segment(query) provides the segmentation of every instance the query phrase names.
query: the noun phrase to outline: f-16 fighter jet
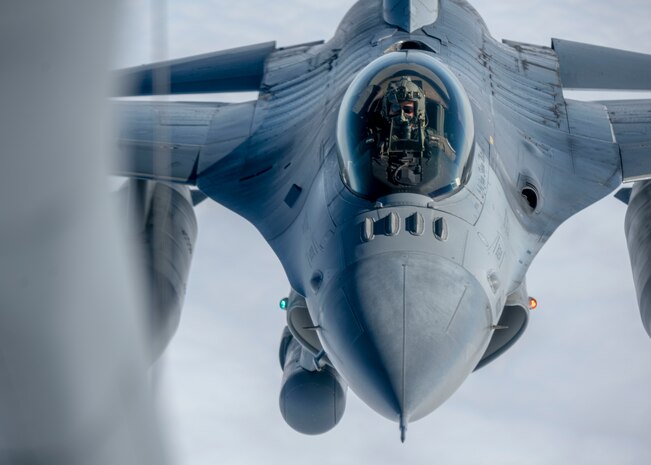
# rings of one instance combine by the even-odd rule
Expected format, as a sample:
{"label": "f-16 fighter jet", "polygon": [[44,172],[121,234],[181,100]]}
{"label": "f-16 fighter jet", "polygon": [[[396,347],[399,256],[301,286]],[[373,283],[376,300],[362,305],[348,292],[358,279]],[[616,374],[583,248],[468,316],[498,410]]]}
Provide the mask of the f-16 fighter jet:
{"label": "f-16 fighter jet", "polygon": [[251,221],[273,248],[285,270],[292,290],[283,302],[288,324],[280,342],[280,363],[284,373],[280,396],[281,415],[298,432],[315,435],[332,429],[343,416],[348,387],[377,413],[398,424],[403,442],[408,424],[430,414],[457,390],[470,373],[490,363],[511,347],[525,331],[533,303],[526,288],[526,272],[539,250],[563,221],[629,182],[634,182],[617,193],[628,205],[626,232],[643,324],[651,335],[651,244],[647,225],[651,220],[650,100],[582,102],[564,98],[564,89],[651,90],[651,56],[557,39],[548,47],[493,39],[478,13],[464,0],[361,0],[345,15],[332,40],[279,48],[267,43],[119,71],[122,96],[259,91],[258,100],[238,104],[117,102],[120,119],[120,162],[116,173],[131,178],[124,192],[145,234],[153,307],[149,324],[155,354],[163,350],[176,329],[197,229],[191,205],[208,197]]}

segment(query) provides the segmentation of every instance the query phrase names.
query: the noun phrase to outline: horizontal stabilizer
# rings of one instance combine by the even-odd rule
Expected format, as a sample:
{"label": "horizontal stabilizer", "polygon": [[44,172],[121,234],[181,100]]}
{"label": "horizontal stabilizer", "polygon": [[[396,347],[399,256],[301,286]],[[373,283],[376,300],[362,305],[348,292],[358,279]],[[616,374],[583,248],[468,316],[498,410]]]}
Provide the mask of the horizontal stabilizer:
{"label": "horizontal stabilizer", "polygon": [[116,71],[118,90],[117,96],[136,96],[178,94],[236,92],[259,90],[264,74],[265,59],[276,49],[275,42],[259,44],[141,66]]}
{"label": "horizontal stabilizer", "polygon": [[636,91],[651,90],[651,55],[644,54],[558,39],[552,39],[552,47],[557,55],[560,68],[561,83],[565,89],[601,90],[627,90]]}
{"label": "horizontal stabilizer", "polygon": [[600,102],[606,106],[611,124],[613,135],[619,147],[622,162],[623,180],[628,181],[651,179],[651,100],[622,100]]}

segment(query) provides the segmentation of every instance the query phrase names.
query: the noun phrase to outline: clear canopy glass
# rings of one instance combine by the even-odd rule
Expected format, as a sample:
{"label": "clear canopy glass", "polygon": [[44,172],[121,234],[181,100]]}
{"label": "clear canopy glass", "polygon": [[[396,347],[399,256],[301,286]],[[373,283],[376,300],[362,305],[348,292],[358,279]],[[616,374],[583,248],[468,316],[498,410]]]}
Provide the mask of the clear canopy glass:
{"label": "clear canopy glass", "polygon": [[435,198],[452,194],[465,184],[469,176],[474,143],[474,126],[469,100],[461,84],[448,68],[426,51],[409,50],[389,53],[372,62],[357,75],[344,96],[338,117],[337,136],[340,166],[343,180],[354,193],[373,200],[388,194],[402,192],[419,193]]}

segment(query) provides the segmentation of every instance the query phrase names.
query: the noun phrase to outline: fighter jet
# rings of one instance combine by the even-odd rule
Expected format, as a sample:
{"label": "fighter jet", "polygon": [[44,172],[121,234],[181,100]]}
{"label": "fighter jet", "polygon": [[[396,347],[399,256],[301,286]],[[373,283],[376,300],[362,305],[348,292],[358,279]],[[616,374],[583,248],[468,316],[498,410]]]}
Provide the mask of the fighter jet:
{"label": "fighter jet", "polygon": [[[563,89],[648,90],[651,86],[651,58],[645,55],[554,39],[550,47],[494,40],[476,11],[466,1],[361,0],[347,13],[332,40],[281,48],[268,43],[120,71],[123,96],[258,91],[258,100],[240,104],[120,102],[120,164],[115,173],[133,178],[125,190],[147,239],[149,253],[146,258],[157,313],[150,320],[156,354],[163,350],[176,329],[190,262],[196,226],[190,206],[207,196],[248,219],[270,244],[285,269],[292,291],[280,304],[287,310],[287,328],[281,337],[280,360],[284,373],[280,397],[281,412],[288,424],[301,433],[318,434],[333,428],[343,416],[348,386],[376,412],[398,423],[403,441],[408,424],[429,414],[444,402],[473,371],[490,363],[512,346],[525,331],[532,302],[526,289],[526,273],[534,257],[561,222],[617,189],[624,182],[635,182],[617,195],[629,204],[626,229],[643,324],[650,333],[648,241],[646,232],[651,164],[645,156],[651,138],[650,101],[579,102],[564,98]],[[165,237],[172,247],[163,246],[151,237]]]}

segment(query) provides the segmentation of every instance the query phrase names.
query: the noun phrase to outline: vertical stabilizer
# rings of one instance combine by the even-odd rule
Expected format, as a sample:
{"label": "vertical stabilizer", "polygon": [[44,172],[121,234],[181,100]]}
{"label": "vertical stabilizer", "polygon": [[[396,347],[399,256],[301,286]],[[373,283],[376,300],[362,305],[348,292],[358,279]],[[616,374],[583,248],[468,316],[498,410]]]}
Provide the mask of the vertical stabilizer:
{"label": "vertical stabilizer", "polygon": [[409,32],[413,32],[418,29],[424,26],[435,22],[438,18],[439,4],[439,0],[383,0],[383,15],[386,22]]}

